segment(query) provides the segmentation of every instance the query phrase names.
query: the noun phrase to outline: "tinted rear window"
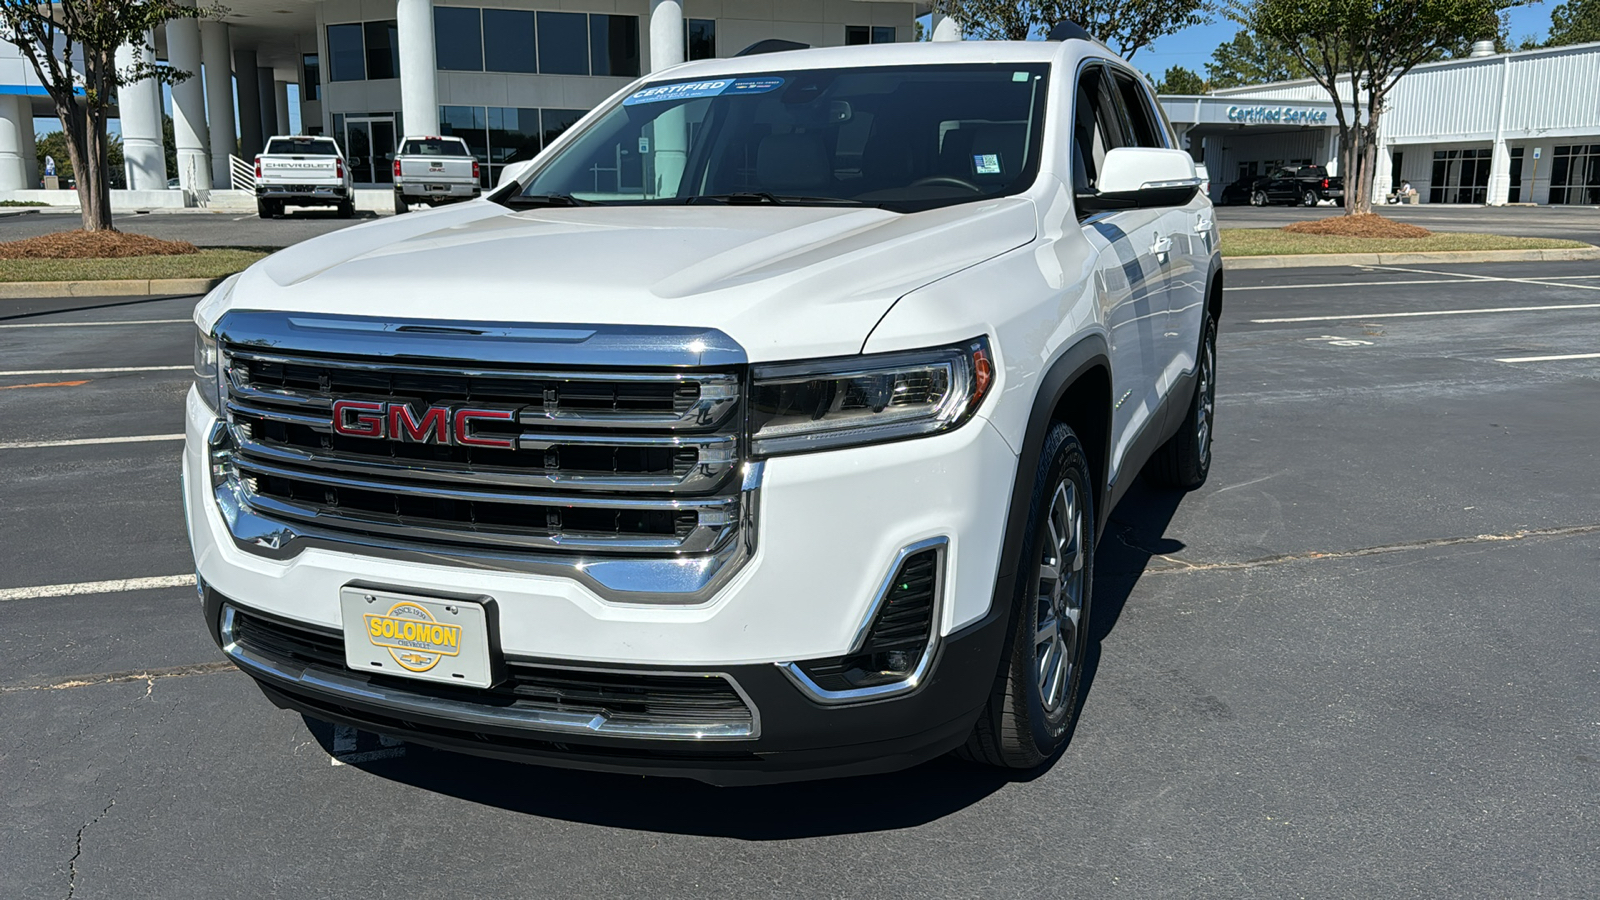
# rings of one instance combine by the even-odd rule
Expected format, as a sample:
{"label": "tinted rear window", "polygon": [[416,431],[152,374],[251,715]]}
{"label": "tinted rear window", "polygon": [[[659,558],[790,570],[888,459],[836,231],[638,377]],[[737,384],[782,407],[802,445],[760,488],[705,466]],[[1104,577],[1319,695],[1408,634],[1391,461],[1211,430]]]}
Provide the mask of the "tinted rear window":
{"label": "tinted rear window", "polygon": [[304,138],[276,138],[269,141],[266,154],[271,155],[311,155],[334,156],[339,155],[336,145],[332,140],[308,137]]}
{"label": "tinted rear window", "polygon": [[404,143],[401,155],[467,157],[471,156],[464,143],[459,140],[440,139],[434,138],[409,140]]}

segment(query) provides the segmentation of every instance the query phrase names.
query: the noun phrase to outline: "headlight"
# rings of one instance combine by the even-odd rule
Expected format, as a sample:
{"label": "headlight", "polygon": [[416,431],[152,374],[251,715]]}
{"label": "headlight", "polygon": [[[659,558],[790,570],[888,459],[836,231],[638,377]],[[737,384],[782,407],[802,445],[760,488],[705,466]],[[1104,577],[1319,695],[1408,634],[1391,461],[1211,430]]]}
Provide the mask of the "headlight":
{"label": "headlight", "polygon": [[220,411],[220,356],[215,338],[197,327],[194,348],[194,367],[195,383],[200,395],[210,409],[214,412]]}
{"label": "headlight", "polygon": [[978,338],[959,345],[925,350],[792,363],[753,366],[750,399],[750,426],[753,455],[758,457],[843,447],[929,435],[958,427],[975,412],[993,381],[995,372],[986,339]]}

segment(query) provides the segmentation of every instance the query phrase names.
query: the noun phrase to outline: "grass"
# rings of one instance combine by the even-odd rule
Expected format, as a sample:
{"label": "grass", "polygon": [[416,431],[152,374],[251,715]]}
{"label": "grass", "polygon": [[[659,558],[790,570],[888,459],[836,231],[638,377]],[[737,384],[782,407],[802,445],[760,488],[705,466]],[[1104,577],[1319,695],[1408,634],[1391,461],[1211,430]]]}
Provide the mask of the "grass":
{"label": "grass", "polygon": [[1226,257],[1343,253],[1380,253],[1503,250],[1584,248],[1592,245],[1577,241],[1467,233],[1436,232],[1427,237],[1407,239],[1367,238],[1295,234],[1278,229],[1222,229],[1221,234],[1222,253]]}
{"label": "grass", "polygon": [[256,249],[203,249],[198,254],[130,257],[115,259],[22,259],[0,260],[0,282],[94,281],[128,279],[217,278],[241,271],[267,254]]}
{"label": "grass", "polygon": [[29,201],[7,200],[0,200],[0,207],[8,208],[15,207],[46,207],[50,205],[42,202]]}

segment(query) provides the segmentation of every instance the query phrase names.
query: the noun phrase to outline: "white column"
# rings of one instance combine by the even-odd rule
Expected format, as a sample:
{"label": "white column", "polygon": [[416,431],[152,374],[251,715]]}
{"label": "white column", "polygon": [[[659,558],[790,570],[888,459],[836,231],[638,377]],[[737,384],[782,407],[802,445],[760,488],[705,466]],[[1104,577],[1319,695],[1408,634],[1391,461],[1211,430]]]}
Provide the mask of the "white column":
{"label": "white column", "polygon": [[[154,78],[148,78],[118,89],[118,105],[127,182],[131,190],[165,190],[169,176],[166,169],[160,84]],[[154,66],[153,33],[146,32],[142,45],[124,45],[116,51],[115,64],[119,71],[127,71],[140,62]]]}
{"label": "white column", "polygon": [[932,40],[944,42],[953,41],[960,41],[964,39],[960,24],[955,18],[944,14],[934,13],[932,20]]}
{"label": "white column", "polygon": [[1393,162],[1393,146],[1380,139],[1376,152],[1374,179],[1372,194],[1374,204],[1381,205],[1395,189],[1392,176]]}
{"label": "white column", "polygon": [[279,81],[274,81],[277,134],[289,134],[291,130],[290,110],[288,92],[289,82]]}
{"label": "white column", "polygon": [[[435,42],[432,0],[398,0],[396,12],[403,128],[407,133],[420,135],[437,134],[439,129],[439,104],[437,99]],[[323,72],[328,72],[328,62],[324,57]]]}
{"label": "white column", "polygon": [[649,24],[649,71],[655,72],[684,62],[686,57],[685,26],[681,0],[651,0]]}
{"label": "white column", "polygon": [[236,153],[234,105],[231,50],[228,26],[222,22],[206,21],[200,23],[201,49],[203,65],[213,184],[221,189],[232,185],[228,158]]}
{"label": "white column", "polygon": [[29,189],[37,188],[40,184],[40,177],[35,132],[32,114],[31,103],[25,105],[24,114],[21,118],[22,134],[22,154],[26,176],[26,184]]}
{"label": "white column", "polygon": [[28,171],[24,154],[26,149],[25,132],[32,129],[31,100],[25,95],[6,94],[0,96],[0,191],[15,191],[34,187],[28,181]]}
{"label": "white column", "polygon": [[258,85],[259,70],[257,64],[257,55],[255,49],[235,49],[234,54],[234,64],[237,94],[241,158],[250,161],[263,150],[262,119],[260,105],[260,93]]}
{"label": "white column", "polygon": [[1505,206],[1509,201],[1510,179],[1510,157],[1508,148],[1504,140],[1496,140],[1492,147],[1491,166],[1487,189],[1487,206]]}
{"label": "white column", "polygon": [[[180,184],[185,190],[206,191],[212,186],[208,149],[209,138],[205,115],[205,102],[202,80],[201,44],[198,23],[193,19],[170,19],[166,24],[169,63],[176,69],[191,75],[172,87],[173,120]],[[195,0],[177,0],[180,5],[193,6]]]}

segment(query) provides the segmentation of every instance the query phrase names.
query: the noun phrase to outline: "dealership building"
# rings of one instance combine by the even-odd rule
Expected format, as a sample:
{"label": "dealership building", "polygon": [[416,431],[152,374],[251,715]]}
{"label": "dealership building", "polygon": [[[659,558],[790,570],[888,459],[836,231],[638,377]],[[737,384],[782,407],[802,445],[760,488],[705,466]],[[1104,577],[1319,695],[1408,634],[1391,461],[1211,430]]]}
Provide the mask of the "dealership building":
{"label": "dealership building", "polygon": [[[1600,43],[1499,54],[1482,42],[1469,57],[1417,66],[1393,88],[1381,120],[1375,194],[1380,197],[1408,181],[1423,203],[1600,205]],[[1308,79],[1220,90],[1200,96],[1162,96],[1161,104],[1197,159],[1207,164],[1215,196],[1226,183],[1266,173],[1278,165],[1325,165],[1337,175],[1339,150],[1337,120],[1332,100],[1321,86]]]}
{"label": "dealership building", "polygon": [[[463,137],[482,162],[483,181],[491,185],[503,166],[529,158],[583,114],[639,75],[688,59],[731,56],[759,41],[776,38],[818,47],[912,40],[915,20],[931,4],[866,0],[229,0],[220,19],[173,20],[150,35],[153,48],[125,47],[118,62],[131,66],[141,54],[195,75],[170,89],[179,192],[167,192],[161,89],[152,79],[124,88],[118,102],[128,188],[118,205],[195,205],[239,179],[240,163],[261,151],[266,136],[288,132],[293,102],[303,132],[334,135],[344,147],[358,186],[384,189],[391,179],[387,158],[403,134],[444,133]],[[1497,55],[1482,43],[1471,57],[1417,66],[1396,85],[1381,124],[1378,193],[1407,180],[1427,203],[1600,205],[1600,43]],[[1170,118],[1211,174],[1213,189],[1286,163],[1338,166],[1338,134],[1333,104],[1319,85],[1303,80],[1160,98]],[[55,113],[29,65],[8,45],[0,45],[0,198],[38,185],[33,119]],[[934,26],[935,38],[958,39],[949,21]]]}
{"label": "dealership building", "polygon": [[[927,4],[862,0],[227,0],[220,19],[172,20],[151,34],[154,59],[195,75],[171,88],[171,110],[182,203],[203,202],[210,190],[231,185],[230,156],[249,160],[262,149],[264,137],[289,131],[289,103],[297,102],[301,131],[338,137],[359,186],[385,187],[391,179],[387,157],[404,134],[452,134],[464,138],[484,163],[482,177],[490,184],[504,165],[529,158],[584,113],[641,74],[689,59],[730,56],[763,39],[781,39],[818,47],[912,40],[915,16],[927,12]],[[37,185],[33,117],[55,114],[31,67],[12,50],[0,58],[0,195]],[[118,107],[129,187],[145,201],[167,186],[160,86],[149,79],[121,90]],[[118,58],[125,67],[151,51],[129,46]]]}

